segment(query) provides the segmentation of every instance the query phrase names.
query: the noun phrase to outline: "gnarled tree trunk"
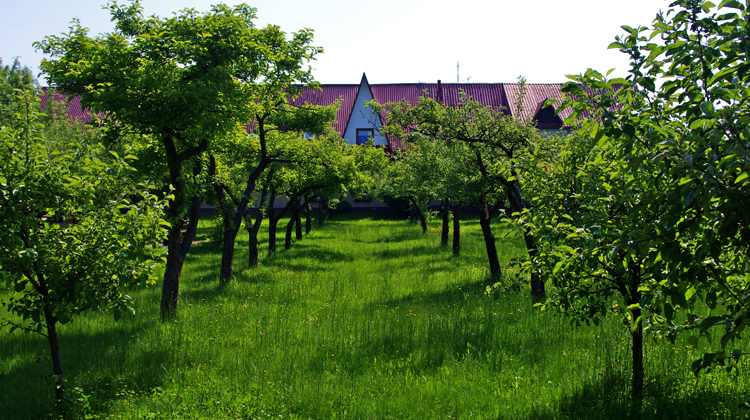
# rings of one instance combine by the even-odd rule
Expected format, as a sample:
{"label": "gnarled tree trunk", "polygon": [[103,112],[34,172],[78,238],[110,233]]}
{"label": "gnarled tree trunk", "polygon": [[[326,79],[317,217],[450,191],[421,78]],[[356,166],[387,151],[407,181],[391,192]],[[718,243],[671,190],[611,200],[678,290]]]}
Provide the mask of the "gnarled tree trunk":
{"label": "gnarled tree trunk", "polygon": [[269,231],[269,236],[268,251],[269,255],[276,253],[276,232],[279,216],[275,214],[274,207],[276,195],[276,191],[272,189],[271,194],[269,200],[268,209]]}
{"label": "gnarled tree trunk", "polygon": [[291,248],[292,242],[292,234],[294,229],[295,223],[295,218],[296,217],[292,216],[287,224],[286,230],[285,239],[284,249],[287,250]]}
{"label": "gnarled tree trunk", "polygon": [[306,204],[305,207],[305,233],[306,235],[310,233],[312,228],[312,212],[310,204],[308,199]]}
{"label": "gnarled tree trunk", "polygon": [[301,240],[303,235],[302,232],[301,213],[303,209],[300,204],[301,203],[296,202],[293,217],[295,224],[295,236],[297,241]]}
{"label": "gnarled tree trunk", "polygon": [[286,205],[280,213],[276,214],[273,210],[273,204],[275,200],[275,191],[272,191],[271,199],[269,205],[269,254],[275,254],[277,249],[276,242],[276,238],[277,226],[278,222],[290,209],[292,205],[293,201],[289,200]]}
{"label": "gnarled tree trunk", "polygon": [[259,254],[258,233],[263,221],[265,211],[264,207],[267,195],[268,187],[272,179],[275,169],[271,168],[269,171],[258,202],[258,213],[253,223],[251,223],[250,217],[246,217],[246,226],[249,236],[248,263],[250,268],[259,266]]}
{"label": "gnarled tree trunk", "polygon": [[[643,323],[639,319],[642,313],[641,308],[633,308],[632,313],[633,321],[635,325],[631,327],[632,351],[632,395],[634,402],[638,402],[643,396],[644,378],[643,332]],[[629,296],[626,302],[628,306],[641,303],[641,293],[638,289],[641,282],[639,269],[633,262],[629,263],[630,284],[628,288]]]}
{"label": "gnarled tree trunk", "polygon": [[[518,186],[515,182],[509,182],[506,186],[506,192],[512,209],[517,212],[521,212],[528,207],[527,203],[522,199],[520,190]],[[537,273],[531,272],[530,281],[533,302],[540,302],[544,301],[546,297],[545,286]],[[522,228],[523,232],[524,240],[529,257],[532,258],[537,254],[537,249],[534,238],[529,227],[524,225]]]}
{"label": "gnarled tree trunk", "polygon": [[319,200],[318,211],[318,226],[322,226],[324,223],[326,219],[328,211],[328,201],[327,197],[323,196],[321,196]]}
{"label": "gnarled tree trunk", "polygon": [[456,203],[456,207],[453,214],[453,245],[452,243],[453,255],[460,256],[460,221],[461,203]]}
{"label": "gnarled tree trunk", "polygon": [[441,243],[442,246],[447,246],[449,238],[450,214],[450,199],[443,199],[442,208],[442,220]]}
{"label": "gnarled tree trunk", "polygon": [[479,207],[480,223],[484,239],[489,262],[490,272],[493,279],[499,279],[501,274],[501,270],[497,253],[494,234],[492,232],[490,222],[491,224],[491,214],[495,211],[488,209],[485,201],[485,205]]}
{"label": "gnarled tree trunk", "polygon": [[[201,187],[197,185],[189,203],[188,222],[184,234],[182,233],[183,221],[179,216],[181,208],[185,203],[187,189],[182,172],[182,165],[185,161],[202,153],[207,147],[207,142],[203,141],[200,145],[178,154],[172,138],[164,138],[163,142],[167,153],[170,181],[174,189],[174,199],[170,201],[169,208],[170,227],[167,236],[167,253],[160,309],[162,321],[172,318],[176,315],[181,271],[188,251],[196,235],[199,216],[201,199],[200,193]],[[193,179],[200,174],[202,167],[200,159],[196,159],[193,169]]]}
{"label": "gnarled tree trunk", "polygon": [[55,392],[58,405],[63,403],[65,398],[65,390],[59,340],[56,328],[57,320],[48,307],[44,307],[44,311],[47,334],[47,338],[50,346],[52,365],[53,363],[53,374],[55,377]]}
{"label": "gnarled tree trunk", "polygon": [[[168,251],[162,291],[161,308],[161,314],[162,320],[170,319],[176,315],[179,291],[181,271],[189,249],[196,234],[199,217],[201,198],[197,192],[191,199],[187,226],[183,235],[182,231],[182,222],[173,223],[168,232],[167,239],[167,245]],[[176,214],[182,203],[181,199],[176,199],[170,206],[171,214]]]}

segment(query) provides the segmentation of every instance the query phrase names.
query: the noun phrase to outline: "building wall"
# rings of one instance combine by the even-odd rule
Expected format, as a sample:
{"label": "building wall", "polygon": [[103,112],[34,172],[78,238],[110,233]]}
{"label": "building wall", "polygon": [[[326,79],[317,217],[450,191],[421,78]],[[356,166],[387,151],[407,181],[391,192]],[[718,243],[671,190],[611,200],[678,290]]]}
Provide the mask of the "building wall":
{"label": "building wall", "polygon": [[373,99],[372,94],[364,77],[360,86],[350,118],[349,122],[343,137],[349,144],[356,144],[357,129],[374,129],[374,139],[375,145],[386,146],[388,145],[387,141],[378,130],[381,126],[379,115],[373,112],[371,108],[365,108],[365,103]]}

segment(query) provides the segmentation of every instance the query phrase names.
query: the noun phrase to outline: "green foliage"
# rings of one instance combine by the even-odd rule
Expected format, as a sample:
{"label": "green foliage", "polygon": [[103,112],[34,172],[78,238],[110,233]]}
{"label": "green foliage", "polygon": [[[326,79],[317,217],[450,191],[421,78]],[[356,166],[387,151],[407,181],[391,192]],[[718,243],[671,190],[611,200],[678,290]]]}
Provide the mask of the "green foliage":
{"label": "green foliage", "polygon": [[[404,156],[389,173],[392,180],[386,179],[381,184],[392,191],[384,190],[383,195],[409,197],[413,208],[423,215],[429,198],[451,198],[462,204],[471,204],[480,212],[491,274],[495,278],[502,276],[490,222],[506,199],[515,212],[519,212],[528,207],[521,183],[524,168],[519,165],[519,160],[530,151],[529,147],[539,136],[533,120],[520,120],[505,114],[503,109],[483,105],[462,94],[460,102],[454,107],[445,105],[431,98],[421,97],[416,105],[404,100],[383,105],[369,103],[377,112],[386,111],[389,116],[382,132],[416,145],[406,149]],[[530,281],[533,299],[540,300],[544,297],[544,286],[533,273]],[[529,255],[534,255],[534,240],[525,227],[523,229]],[[423,231],[427,227],[422,216]],[[525,91],[521,77],[521,92]]]}
{"label": "green foliage", "polygon": [[432,199],[439,196],[440,189],[446,176],[447,166],[443,164],[448,154],[444,144],[427,140],[412,139],[405,148],[397,151],[392,162],[381,172],[377,174],[375,194],[379,197],[388,198],[392,203],[394,199],[402,198],[407,201],[410,211],[423,217],[429,217],[428,205]]}
{"label": "green foliage", "polygon": [[[111,4],[109,8],[116,24],[115,32],[90,38],[87,30],[76,20],[67,35],[49,36],[35,46],[53,58],[43,60],[41,66],[50,82],[67,93],[80,95],[82,103],[94,110],[108,113],[142,134],[151,133],[161,136],[174,136],[179,148],[198,146],[203,140],[216,138],[251,120],[258,96],[271,103],[286,94],[276,90],[275,81],[292,77],[305,82],[311,78],[309,71],[299,72],[303,60],[312,58],[319,50],[308,45],[312,37],[312,31],[303,30],[293,35],[290,42],[278,27],[257,28],[253,22],[256,18],[255,9],[243,4],[233,7],[219,4],[203,15],[192,9],[186,9],[171,18],[144,17],[139,2],[126,5]],[[259,94],[272,85],[273,90],[265,95]]]}
{"label": "green foliage", "polygon": [[[513,161],[523,154],[529,140],[535,138],[537,134],[532,122],[516,120],[506,115],[502,110],[484,106],[464,95],[459,105],[455,107],[446,106],[431,98],[421,97],[419,103],[413,105],[405,101],[383,105],[371,104],[377,112],[384,108],[388,113],[388,123],[383,129],[386,134],[400,138],[423,149],[427,148],[424,153],[418,154],[419,149],[414,149],[413,173],[424,179],[431,177],[431,191],[420,191],[424,196],[441,197],[451,197],[468,202],[475,206],[480,207],[506,198],[506,189],[513,186],[517,175],[513,173]],[[420,185],[420,179],[412,179],[412,188],[428,188]],[[408,148],[404,152],[406,157],[410,152]],[[403,176],[415,177],[407,172]]]}
{"label": "green foliage", "polygon": [[[180,273],[197,228],[201,198],[200,173],[203,169],[201,157],[211,144],[251,122],[262,126],[270,111],[302,89],[295,84],[310,85],[312,81],[311,69],[304,66],[322,49],[312,46],[312,31],[304,29],[288,37],[278,26],[255,27],[256,10],[244,4],[231,7],[223,4],[213,5],[208,12],[200,13],[193,9],[185,9],[169,18],[144,17],[140,3],[136,1],[126,5],[113,3],[108,6],[116,27],[113,32],[92,38],[76,19],[67,34],[59,36],[51,35],[34,45],[52,58],[42,60],[41,67],[51,84],[68,94],[79,95],[82,105],[111,117],[107,135],[116,140],[129,131],[161,143],[158,149],[164,153],[168,183],[163,187],[174,191],[169,210],[170,231],[167,242],[168,251],[162,301],[164,319],[176,314]],[[261,140],[261,150],[265,153],[265,145]],[[242,198],[249,200],[249,193]]]}
{"label": "green foliage", "polygon": [[[102,159],[97,150],[75,138],[60,137],[60,130],[48,130],[39,122],[33,90],[28,91],[17,99],[26,108],[18,123],[1,127],[3,151],[0,162],[0,227],[4,233],[0,247],[0,266],[7,287],[16,292],[4,302],[9,311],[21,316],[24,322],[20,327],[44,334],[43,327],[55,322],[66,323],[81,312],[90,309],[113,308],[116,319],[125,311],[132,310],[130,298],[119,291],[126,284],[152,284],[155,269],[161,262],[162,249],[158,245],[165,235],[160,220],[163,203],[142,192],[137,203],[130,201],[133,191],[119,189],[118,177],[130,170],[126,160],[118,157]],[[101,190],[108,190],[106,199]]]}
{"label": "green foliage", "polygon": [[352,205],[347,201],[341,200],[343,201],[339,201],[336,205],[331,208],[331,212],[335,214],[340,214],[351,213],[353,209]]}
{"label": "green foliage", "polygon": [[369,192],[373,184],[373,174],[384,167],[388,159],[382,151],[371,145],[352,146],[348,144],[329,126],[324,134],[308,140],[300,134],[288,136],[282,146],[284,150],[283,154],[290,162],[277,164],[277,171],[274,176],[275,191],[283,192],[288,198],[305,196],[309,198],[318,196],[333,197],[343,196],[349,194],[356,197]]}
{"label": "green foliage", "polygon": [[31,70],[27,67],[22,67],[16,56],[12,64],[3,66],[1,57],[0,60],[0,124],[7,125],[14,121],[14,114],[20,111],[20,104],[15,99],[17,89],[24,90],[37,88],[37,83]]}
{"label": "green foliage", "polygon": [[673,2],[669,11],[657,15],[650,28],[622,26],[627,33],[610,45],[631,56],[630,75],[625,79],[609,79],[591,69],[563,87],[574,110],[567,122],[572,124],[578,116],[594,117],[582,123],[582,130],[598,143],[586,166],[597,170],[587,182],[620,197],[609,201],[598,194],[581,195],[581,204],[594,209],[609,204],[611,211],[599,214],[586,208],[592,220],[582,232],[574,231],[558,243],[571,248],[558,258],[561,262],[556,274],[563,277],[576,272],[576,267],[567,263],[571,256],[588,252],[586,247],[577,248],[576,241],[593,231],[593,226],[612,226],[610,238],[599,246],[597,259],[621,256],[631,267],[622,266],[626,272],[649,272],[651,280],[638,287],[642,296],[636,303],[651,312],[644,320],[651,333],[673,339],[679,331],[694,331],[694,343],[719,328],[722,350],[693,362],[694,373],[718,362],[730,370],[743,351],[726,348],[737,340],[750,322],[750,278],[747,274],[747,258],[750,247],[750,204],[746,190],[750,165],[748,150],[748,98],[750,81],[748,71],[747,5],[727,0],[717,6],[707,1],[682,0]]}

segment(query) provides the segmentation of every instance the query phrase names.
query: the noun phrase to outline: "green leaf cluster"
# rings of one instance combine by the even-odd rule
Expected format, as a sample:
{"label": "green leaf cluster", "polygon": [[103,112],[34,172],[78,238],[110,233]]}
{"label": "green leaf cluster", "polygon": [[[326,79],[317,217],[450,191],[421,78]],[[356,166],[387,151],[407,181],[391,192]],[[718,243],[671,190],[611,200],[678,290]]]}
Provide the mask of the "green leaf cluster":
{"label": "green leaf cluster", "polygon": [[66,323],[85,310],[112,309],[116,318],[126,311],[133,311],[131,299],[122,292],[125,286],[153,284],[155,270],[162,262],[163,250],[160,245],[165,233],[162,219],[164,202],[149,194],[145,186],[139,191],[124,187],[119,180],[131,170],[126,159],[103,151],[102,147],[71,134],[82,128],[64,131],[38,111],[38,99],[34,91],[28,90],[15,98],[24,112],[16,114],[16,122],[0,127],[0,229],[5,233],[0,240],[0,268],[7,288],[13,291],[4,303],[10,312],[21,317],[21,322],[11,320],[9,325],[44,334],[57,323]]}
{"label": "green leaf cluster", "polygon": [[[559,287],[561,306],[575,309],[583,319],[602,315],[609,302],[632,313],[632,308],[646,311],[641,319],[652,334],[672,338],[681,331],[693,331],[693,342],[718,330],[722,350],[693,363],[695,374],[712,364],[737,359],[742,353],[727,347],[741,338],[750,321],[750,287],[748,271],[750,252],[750,203],[748,194],[750,98],[748,11],[746,2],[726,0],[718,4],[696,0],[675,0],[668,11],[657,15],[650,27],[623,27],[626,33],[609,46],[629,55],[631,64],[627,79],[610,79],[592,69],[575,77],[563,87],[573,113],[565,122],[579,125],[581,133],[556,145],[559,155],[549,157],[552,176],[546,177],[550,195],[539,200],[535,225],[548,242],[534,264],[551,269],[550,276]],[[625,276],[639,276],[636,290],[611,293],[603,285]]]}

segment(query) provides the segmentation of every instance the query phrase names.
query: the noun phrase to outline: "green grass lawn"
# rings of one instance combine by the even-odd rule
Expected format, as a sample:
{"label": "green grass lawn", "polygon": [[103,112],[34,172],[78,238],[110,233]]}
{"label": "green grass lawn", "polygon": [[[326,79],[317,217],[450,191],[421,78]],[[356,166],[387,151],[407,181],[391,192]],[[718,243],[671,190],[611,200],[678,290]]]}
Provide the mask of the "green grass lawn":
{"label": "green grass lawn", "polygon": [[[636,414],[629,400],[630,346],[627,329],[614,317],[597,327],[574,328],[560,313],[532,309],[528,291],[494,297],[486,294],[488,269],[481,233],[476,219],[464,222],[462,256],[452,257],[450,248],[440,248],[438,221],[432,223],[428,235],[409,222],[358,215],[340,216],[274,257],[265,257],[258,269],[247,269],[247,236],[239,236],[234,281],[227,287],[218,286],[220,250],[209,241],[194,245],[183,270],[178,318],[170,323],[159,322],[160,287],[127,292],[136,299],[137,314],[114,322],[110,313],[90,313],[61,328],[61,348],[68,389],[79,399],[80,413],[100,419],[593,419],[631,418]],[[711,372],[696,379],[689,371],[690,362],[707,349],[646,339],[646,396],[640,412],[643,419],[674,419],[743,418],[737,403],[750,400],[750,365],[746,360],[738,373]],[[0,419],[38,419],[54,417],[54,394],[48,345],[43,337],[0,331]],[[523,253],[523,243],[515,233],[495,225],[499,254],[507,276],[514,275],[509,260]],[[206,237],[209,228],[204,224],[199,235]]]}

